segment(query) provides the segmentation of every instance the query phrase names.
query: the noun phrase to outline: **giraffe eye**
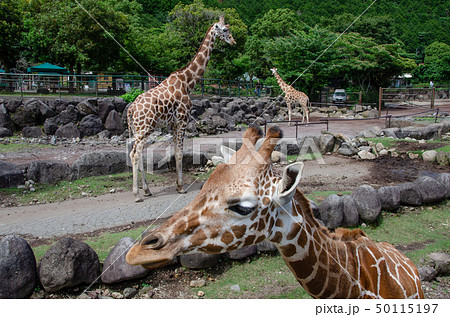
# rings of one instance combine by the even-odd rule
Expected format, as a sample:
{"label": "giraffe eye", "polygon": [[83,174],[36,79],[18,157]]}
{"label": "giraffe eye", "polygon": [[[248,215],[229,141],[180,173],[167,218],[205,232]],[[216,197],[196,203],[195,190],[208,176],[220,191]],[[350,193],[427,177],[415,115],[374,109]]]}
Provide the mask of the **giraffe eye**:
{"label": "giraffe eye", "polygon": [[237,204],[238,205],[229,206],[228,209],[241,215],[247,215],[254,211],[256,207],[257,206],[249,206],[251,205],[246,206]]}
{"label": "giraffe eye", "polygon": [[225,28],[223,30],[224,33],[228,32],[228,30],[229,29]]}

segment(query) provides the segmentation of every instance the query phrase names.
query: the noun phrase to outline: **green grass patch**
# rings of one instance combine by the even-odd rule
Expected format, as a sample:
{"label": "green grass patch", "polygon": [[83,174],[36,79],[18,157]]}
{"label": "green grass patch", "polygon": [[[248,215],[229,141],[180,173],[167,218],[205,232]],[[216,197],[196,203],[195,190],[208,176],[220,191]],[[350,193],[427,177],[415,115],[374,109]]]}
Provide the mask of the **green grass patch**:
{"label": "green grass patch", "polygon": [[400,139],[384,138],[364,138],[368,141],[370,141],[376,144],[379,143],[380,143],[386,148],[391,148],[396,147],[396,145],[399,140]]}
{"label": "green grass patch", "polygon": [[305,161],[317,159],[322,158],[322,154],[318,153],[305,153],[301,155],[288,155],[287,158],[286,158],[289,163],[299,161]]}
{"label": "green grass patch", "polygon": [[[235,261],[230,263],[231,267],[222,274],[219,279],[199,289],[191,291],[195,293],[199,290],[205,291],[205,298],[212,298],[217,299],[251,297],[256,294],[267,293],[266,298],[292,298],[293,295],[296,298],[312,298],[302,288],[279,255],[275,256],[264,254],[257,258],[253,258],[250,263]],[[237,284],[240,288],[240,292],[233,291],[230,287]],[[289,290],[283,294],[279,294],[280,290]]]}
{"label": "green grass patch", "polygon": [[388,242],[394,245],[402,245],[407,246],[408,251],[404,253],[419,266],[420,260],[427,254],[437,251],[441,251],[450,252],[450,234],[448,229],[450,216],[450,202],[448,200],[436,206],[426,206],[414,208],[408,207],[402,207],[401,212],[395,214],[389,213],[383,213],[377,225],[372,225],[363,229],[369,237],[375,241],[383,241]]}
{"label": "green grass patch", "polygon": [[[69,199],[75,199],[90,196],[96,196],[106,194],[113,188],[117,191],[124,190],[129,191],[132,187],[132,173],[122,173],[118,174],[95,176],[74,180],[76,181],[63,181],[57,184],[35,184],[36,191],[32,192],[26,191],[24,194],[24,189],[12,188],[4,189],[0,189],[0,193],[7,195],[15,195],[18,204],[28,204],[31,202],[50,203],[63,201]],[[160,182],[164,180],[164,176],[155,174],[147,174],[147,180],[149,183],[154,182]]]}
{"label": "green grass patch", "polygon": [[50,145],[45,144],[17,143],[10,143],[6,144],[0,143],[0,153],[17,152],[35,149],[43,149],[53,147]]}
{"label": "green grass patch", "polygon": [[436,149],[437,152],[441,152],[450,153],[450,144],[448,145],[447,145],[443,147]]}
{"label": "green grass patch", "polygon": [[350,194],[353,192],[349,191],[314,191],[311,193],[306,195],[307,197],[308,198],[318,203],[322,202],[326,197],[330,195],[335,194],[340,196]]}

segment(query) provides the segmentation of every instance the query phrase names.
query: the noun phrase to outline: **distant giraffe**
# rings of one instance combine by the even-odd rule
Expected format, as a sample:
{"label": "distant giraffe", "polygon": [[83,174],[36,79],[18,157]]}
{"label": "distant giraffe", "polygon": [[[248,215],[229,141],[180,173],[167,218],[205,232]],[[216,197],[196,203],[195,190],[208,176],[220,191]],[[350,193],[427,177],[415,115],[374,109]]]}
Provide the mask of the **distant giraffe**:
{"label": "distant giraffe", "polygon": [[222,149],[227,164],[219,164],[194,200],[159,227],[149,230],[144,237],[129,250],[126,259],[129,264],[153,268],[166,264],[178,255],[199,252],[217,254],[260,243],[265,240],[272,242],[279,250],[286,264],[304,289],[315,298],[424,298],[417,269],[412,261],[388,243],[371,241],[360,229],[351,230],[340,228],[333,233],[319,224],[314,217],[309,201],[298,188],[304,163],[298,162],[287,166],[281,176],[272,168],[271,154],[282,134],[278,127],[271,126],[260,148],[256,151],[255,144],[262,135],[261,129],[251,127],[245,132],[242,147],[236,152],[227,148]]}
{"label": "distant giraffe", "polygon": [[209,28],[203,41],[197,53],[191,62],[185,67],[173,73],[158,86],[138,96],[129,108],[127,114],[130,136],[134,135],[135,142],[130,154],[133,171],[133,192],[136,202],[143,201],[139,194],[138,181],[138,173],[141,169],[144,194],[150,196],[151,194],[146,181],[142,163],[138,165],[142,159],[142,153],[147,137],[158,127],[172,127],[174,137],[177,178],[177,191],[183,193],[182,163],[183,151],[183,140],[192,104],[189,95],[201,78],[208,64],[216,37],[232,45],[236,44],[229,30],[229,26],[225,24],[224,17],[220,16],[219,22],[215,23]]}
{"label": "distant giraffe", "polygon": [[305,93],[298,91],[291,86],[284,82],[284,81],[278,73],[276,68],[272,68],[271,70],[277,80],[278,84],[282,90],[285,95],[285,99],[288,107],[289,125],[291,121],[292,111],[292,106],[296,100],[300,105],[303,111],[302,122],[303,123],[306,115],[307,123],[309,123],[309,113],[308,109],[309,97]]}

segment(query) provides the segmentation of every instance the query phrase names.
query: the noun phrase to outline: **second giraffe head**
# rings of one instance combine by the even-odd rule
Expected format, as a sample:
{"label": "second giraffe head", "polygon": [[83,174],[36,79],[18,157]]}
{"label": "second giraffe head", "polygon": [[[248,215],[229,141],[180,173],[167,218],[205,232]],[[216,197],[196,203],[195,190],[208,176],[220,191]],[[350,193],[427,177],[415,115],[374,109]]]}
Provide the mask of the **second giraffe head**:
{"label": "second giraffe head", "polygon": [[214,29],[217,37],[231,45],[235,45],[236,43],[230,31],[229,25],[225,23],[224,16],[220,16],[219,21],[214,25]]}

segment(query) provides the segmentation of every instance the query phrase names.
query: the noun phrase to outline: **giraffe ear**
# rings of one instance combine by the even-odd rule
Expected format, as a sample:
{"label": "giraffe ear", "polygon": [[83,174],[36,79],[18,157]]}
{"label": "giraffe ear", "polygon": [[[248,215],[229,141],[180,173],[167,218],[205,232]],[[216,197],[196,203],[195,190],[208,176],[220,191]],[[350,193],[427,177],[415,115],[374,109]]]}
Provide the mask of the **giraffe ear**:
{"label": "giraffe ear", "polygon": [[296,189],[299,183],[301,178],[304,165],[302,162],[297,162],[287,166],[284,170],[282,179],[279,185],[278,196],[274,199],[276,203],[280,206],[284,206],[291,201],[296,191]]}
{"label": "giraffe ear", "polygon": [[236,152],[236,151],[230,148],[225,146],[221,146],[220,150],[224,158],[224,162],[227,164],[229,163],[232,157]]}

